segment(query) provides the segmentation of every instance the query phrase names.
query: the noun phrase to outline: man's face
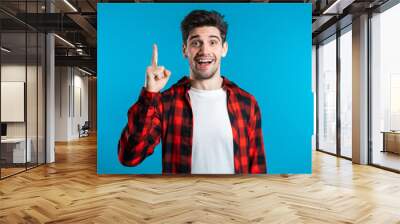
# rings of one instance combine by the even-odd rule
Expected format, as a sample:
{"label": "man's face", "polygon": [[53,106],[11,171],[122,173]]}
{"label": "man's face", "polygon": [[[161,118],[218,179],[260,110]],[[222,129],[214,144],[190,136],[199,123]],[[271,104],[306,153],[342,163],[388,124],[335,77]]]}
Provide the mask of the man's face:
{"label": "man's face", "polygon": [[209,26],[204,26],[193,29],[189,34],[186,44],[183,45],[183,51],[184,55],[188,58],[190,66],[191,72],[195,79],[203,80],[212,78],[215,74],[219,74],[220,68],[221,57],[226,55],[228,47],[227,43],[222,43],[222,38],[220,32],[217,27]]}

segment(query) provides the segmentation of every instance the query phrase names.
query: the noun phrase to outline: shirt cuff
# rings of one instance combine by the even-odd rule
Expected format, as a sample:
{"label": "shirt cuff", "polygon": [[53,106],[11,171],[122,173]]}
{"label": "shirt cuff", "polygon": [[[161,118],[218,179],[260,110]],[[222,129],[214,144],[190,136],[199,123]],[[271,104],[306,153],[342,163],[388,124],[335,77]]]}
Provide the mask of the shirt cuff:
{"label": "shirt cuff", "polygon": [[143,86],[139,97],[139,101],[140,101],[147,105],[154,105],[154,106],[158,104],[161,94],[160,92],[153,92],[147,91]]}

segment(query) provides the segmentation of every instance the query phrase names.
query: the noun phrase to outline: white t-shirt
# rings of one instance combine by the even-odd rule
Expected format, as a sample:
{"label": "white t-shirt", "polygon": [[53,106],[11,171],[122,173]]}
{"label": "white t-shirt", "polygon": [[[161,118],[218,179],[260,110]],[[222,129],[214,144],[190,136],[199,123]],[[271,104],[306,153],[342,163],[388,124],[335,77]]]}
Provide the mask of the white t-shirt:
{"label": "white t-shirt", "polygon": [[225,90],[221,89],[213,90],[202,90],[191,87],[189,91],[190,100],[193,113],[193,129],[192,152],[191,174],[234,174],[233,135],[227,107],[227,96]]}

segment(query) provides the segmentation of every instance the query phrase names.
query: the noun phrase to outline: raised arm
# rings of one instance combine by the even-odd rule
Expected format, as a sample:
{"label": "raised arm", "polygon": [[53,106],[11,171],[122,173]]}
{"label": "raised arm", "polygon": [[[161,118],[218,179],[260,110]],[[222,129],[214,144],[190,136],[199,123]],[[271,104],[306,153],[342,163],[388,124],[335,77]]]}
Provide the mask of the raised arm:
{"label": "raised arm", "polygon": [[158,52],[157,45],[153,45],[153,54],[151,64],[146,70],[146,80],[145,87],[143,88],[137,101],[128,111],[128,122],[121,134],[118,146],[118,158],[121,163],[126,166],[135,166],[139,164],[148,156],[152,154],[156,145],[159,144],[162,131],[161,121],[163,112],[163,108],[161,100],[161,95],[160,91],[166,84],[170,76],[171,72],[166,69],[162,66],[157,66],[158,56]]}

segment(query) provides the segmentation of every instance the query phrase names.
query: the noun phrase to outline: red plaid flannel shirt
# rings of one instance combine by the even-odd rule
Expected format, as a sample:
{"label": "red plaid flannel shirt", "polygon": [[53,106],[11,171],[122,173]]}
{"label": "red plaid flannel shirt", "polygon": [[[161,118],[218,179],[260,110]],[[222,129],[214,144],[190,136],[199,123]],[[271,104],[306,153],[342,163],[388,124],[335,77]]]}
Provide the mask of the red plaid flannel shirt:
{"label": "red plaid flannel shirt", "polygon": [[[128,123],[123,130],[119,141],[118,150],[118,156],[121,163],[126,166],[135,166],[139,164],[148,156],[152,154],[156,145],[162,140],[162,147],[163,169],[163,174],[191,173],[192,133],[193,120],[188,91],[190,88],[190,78],[184,77],[170,88],[162,93],[156,93],[148,92],[143,88],[137,102],[128,110]],[[227,106],[233,134],[234,158],[234,166],[236,174],[249,174],[266,173],[266,164],[261,125],[261,116],[259,107],[254,97],[240,88],[232,82],[224,77],[222,87],[227,93]]]}

